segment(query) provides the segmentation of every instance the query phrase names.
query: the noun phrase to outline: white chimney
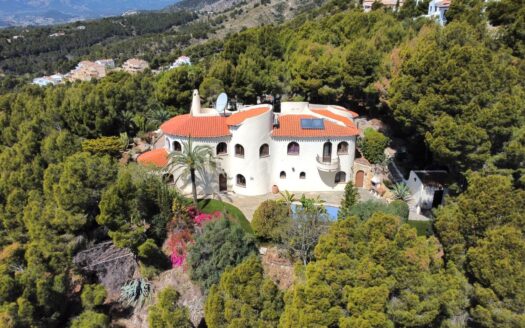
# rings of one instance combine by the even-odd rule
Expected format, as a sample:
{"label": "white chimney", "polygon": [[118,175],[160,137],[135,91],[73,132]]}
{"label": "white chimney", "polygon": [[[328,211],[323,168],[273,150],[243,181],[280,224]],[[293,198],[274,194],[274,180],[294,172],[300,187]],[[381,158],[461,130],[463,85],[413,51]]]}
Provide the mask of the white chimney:
{"label": "white chimney", "polygon": [[192,101],[191,110],[190,111],[193,116],[199,116],[200,113],[201,115],[201,105],[199,93],[197,89],[196,88],[193,92],[193,97]]}

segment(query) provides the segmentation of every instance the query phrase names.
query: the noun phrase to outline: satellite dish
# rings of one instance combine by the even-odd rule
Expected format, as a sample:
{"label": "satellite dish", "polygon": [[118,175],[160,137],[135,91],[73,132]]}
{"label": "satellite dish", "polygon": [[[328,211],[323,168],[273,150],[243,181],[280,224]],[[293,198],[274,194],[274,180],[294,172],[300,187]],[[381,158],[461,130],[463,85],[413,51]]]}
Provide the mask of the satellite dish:
{"label": "satellite dish", "polygon": [[221,93],[216,100],[215,109],[217,112],[222,113],[226,110],[228,103],[228,97],[226,93]]}

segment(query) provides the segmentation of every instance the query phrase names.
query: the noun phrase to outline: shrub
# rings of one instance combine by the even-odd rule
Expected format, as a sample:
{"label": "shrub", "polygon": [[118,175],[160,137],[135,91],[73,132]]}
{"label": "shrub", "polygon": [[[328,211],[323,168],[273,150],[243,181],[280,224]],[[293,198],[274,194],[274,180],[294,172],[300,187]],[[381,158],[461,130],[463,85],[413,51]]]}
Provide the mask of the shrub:
{"label": "shrub", "polygon": [[94,154],[104,155],[106,154],[114,156],[118,155],[121,150],[123,150],[126,145],[124,145],[124,140],[119,137],[101,137],[96,139],[89,139],[82,142],[82,150]]}
{"label": "shrub", "polygon": [[343,219],[347,217],[349,212],[350,208],[358,202],[359,196],[357,189],[354,186],[352,182],[348,182],[346,186],[345,187],[344,195],[341,201],[341,205],[338,214],[339,219]]}
{"label": "shrub", "polygon": [[165,267],[167,261],[166,257],[159,247],[158,247],[153,239],[148,239],[138,247],[138,256],[140,260],[146,264],[151,265],[158,267]]}
{"label": "shrub", "polygon": [[257,250],[253,236],[248,234],[238,225],[223,218],[218,220],[209,222],[200,233],[195,236],[195,242],[188,247],[187,261],[191,269],[191,278],[199,283],[207,289],[219,281],[220,275],[227,267],[236,265],[249,255],[255,254]]}
{"label": "shrub", "polygon": [[406,201],[410,200],[411,196],[411,192],[408,186],[404,183],[398,183],[393,187],[392,192],[393,194],[395,199],[398,200]]}
{"label": "shrub", "polygon": [[364,131],[364,138],[360,142],[360,148],[365,158],[373,164],[377,164],[383,162],[385,158],[384,149],[388,146],[390,139],[381,133],[371,128],[366,128]]}
{"label": "shrub", "polygon": [[259,205],[254,214],[251,224],[255,234],[258,238],[264,241],[268,241],[281,242],[281,233],[283,228],[287,223],[289,219],[287,206],[283,203],[272,200],[266,200]]}
{"label": "shrub", "polygon": [[407,203],[401,200],[395,200],[389,204],[389,208],[393,209],[391,213],[397,215],[402,218],[402,219],[407,220],[409,216],[409,207]]}
{"label": "shrub", "polygon": [[220,283],[212,287],[206,301],[205,308],[205,315],[206,323],[210,328],[229,327],[236,327],[241,326],[241,321],[243,327],[277,327],[284,303],[282,294],[274,283],[268,278],[264,276],[264,271],[259,258],[255,256],[251,256],[240,264],[233,268],[226,270],[220,279]]}
{"label": "shrub", "polygon": [[375,213],[382,212],[380,213],[390,214],[398,216],[403,219],[407,219],[409,211],[408,206],[405,202],[399,201],[394,201],[389,204],[374,200],[369,200],[364,202],[358,203],[351,208],[348,212],[349,216],[355,216],[362,220],[366,220],[372,216]]}
{"label": "shrub", "polygon": [[148,319],[149,327],[164,327],[191,328],[193,326],[189,318],[188,310],[177,305],[180,295],[174,288],[169,287],[164,289],[159,293],[157,301],[155,305],[149,307],[148,312]]}
{"label": "shrub", "polygon": [[91,311],[86,311],[77,317],[72,321],[71,328],[105,328],[109,327],[109,321],[110,323],[109,317],[104,314]]}
{"label": "shrub", "polygon": [[103,285],[97,284],[93,284],[91,285],[84,285],[83,290],[81,296],[82,306],[88,310],[92,310],[96,307],[102,305],[106,299],[107,293]]}

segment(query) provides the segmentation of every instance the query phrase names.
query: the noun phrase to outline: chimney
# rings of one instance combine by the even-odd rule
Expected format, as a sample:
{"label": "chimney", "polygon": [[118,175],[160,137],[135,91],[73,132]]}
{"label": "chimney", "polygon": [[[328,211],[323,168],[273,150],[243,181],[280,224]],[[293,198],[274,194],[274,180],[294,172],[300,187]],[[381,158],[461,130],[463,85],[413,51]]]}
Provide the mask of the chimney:
{"label": "chimney", "polygon": [[191,108],[190,113],[194,116],[198,116],[200,113],[201,115],[201,105],[199,93],[197,89],[196,88],[193,92],[193,96]]}

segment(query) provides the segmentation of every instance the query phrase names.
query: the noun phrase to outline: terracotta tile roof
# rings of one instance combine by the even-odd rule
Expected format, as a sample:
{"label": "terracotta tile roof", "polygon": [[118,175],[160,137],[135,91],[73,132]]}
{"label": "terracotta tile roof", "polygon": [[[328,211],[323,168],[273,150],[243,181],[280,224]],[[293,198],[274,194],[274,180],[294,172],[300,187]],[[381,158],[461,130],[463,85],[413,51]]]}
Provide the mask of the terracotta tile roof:
{"label": "terracotta tile roof", "polygon": [[151,151],[145,152],[138,156],[137,161],[140,165],[147,166],[152,165],[161,168],[167,166],[168,162],[168,155],[167,151],[163,148],[159,148],[161,149],[156,149]]}
{"label": "terracotta tile roof", "polygon": [[338,115],[326,109],[313,109],[312,111],[316,113],[332,119],[337,120],[343,123],[347,126],[352,127],[350,126],[354,126],[353,122],[348,118],[340,115]]}
{"label": "terracotta tile roof", "polygon": [[351,114],[354,118],[359,116],[359,114],[353,111],[351,111],[341,106],[336,105],[332,105],[332,107],[339,109]]}
{"label": "terracotta tile roof", "polygon": [[272,136],[277,137],[338,137],[357,136],[359,133],[358,129],[352,124],[352,126],[341,126],[329,121],[324,121],[324,129],[305,129],[301,128],[300,120],[304,118],[315,118],[314,116],[308,115],[284,115],[279,117],[279,126],[273,128]]}
{"label": "terracotta tile roof", "polygon": [[171,135],[187,137],[189,136],[197,138],[205,138],[214,137],[229,136],[230,132],[226,123],[226,118],[221,116],[205,116],[201,117],[193,116],[189,114],[185,114],[174,117],[162,124],[159,128],[165,133]]}
{"label": "terracotta tile roof", "polygon": [[258,107],[260,108],[255,108],[248,110],[235,113],[227,118],[225,123],[229,126],[233,126],[241,124],[243,121],[249,118],[258,116],[270,110],[270,108],[268,107]]}

